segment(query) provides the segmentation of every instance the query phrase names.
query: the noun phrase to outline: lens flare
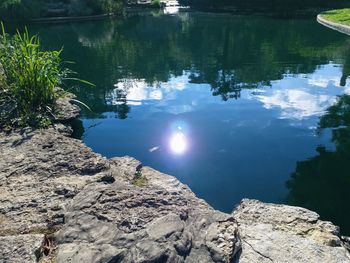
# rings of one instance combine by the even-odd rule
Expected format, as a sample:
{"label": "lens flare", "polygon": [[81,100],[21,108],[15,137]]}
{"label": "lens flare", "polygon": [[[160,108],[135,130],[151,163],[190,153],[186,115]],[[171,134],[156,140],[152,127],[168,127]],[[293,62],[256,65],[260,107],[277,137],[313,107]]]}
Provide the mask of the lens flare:
{"label": "lens flare", "polygon": [[181,132],[177,132],[173,134],[170,140],[170,148],[173,153],[178,154],[182,154],[186,152],[187,148],[188,145],[186,136]]}

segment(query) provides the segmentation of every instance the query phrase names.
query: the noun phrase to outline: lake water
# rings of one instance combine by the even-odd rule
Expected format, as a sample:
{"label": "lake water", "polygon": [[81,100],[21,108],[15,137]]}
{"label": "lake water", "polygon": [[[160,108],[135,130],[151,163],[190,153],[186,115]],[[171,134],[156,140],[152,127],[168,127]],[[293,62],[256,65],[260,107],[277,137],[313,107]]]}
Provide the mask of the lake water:
{"label": "lake water", "polygon": [[350,93],[350,37],[320,26],[314,19],[277,19],[261,16],[246,16],[189,12],[173,15],[147,14],[101,21],[52,25],[31,25],[31,31],[39,33],[46,48],[64,48],[64,58],[77,62],[71,67],[79,73],[79,77],[95,83],[96,87],[75,86],[72,90],[80,99],[91,107],[94,112],[84,111],[76,135],[95,151],[107,157],[130,155],[140,160],[146,165],[175,176],[215,208],[229,213],[242,198],[254,198],[268,202],[285,203],[307,207],[320,213],[322,218],[340,225],[343,233],[350,233],[349,207],[350,167],[350,101],[346,94]]}

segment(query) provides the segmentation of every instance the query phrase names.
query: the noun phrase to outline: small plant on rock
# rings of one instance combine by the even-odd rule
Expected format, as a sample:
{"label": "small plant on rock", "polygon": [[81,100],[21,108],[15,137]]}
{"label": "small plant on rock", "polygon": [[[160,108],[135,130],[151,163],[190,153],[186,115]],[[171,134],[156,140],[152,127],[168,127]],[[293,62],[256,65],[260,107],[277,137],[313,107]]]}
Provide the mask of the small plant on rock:
{"label": "small plant on rock", "polygon": [[137,171],[134,175],[134,176],[131,183],[136,186],[140,187],[144,187],[146,186],[148,182],[146,177],[142,175],[141,171]]}

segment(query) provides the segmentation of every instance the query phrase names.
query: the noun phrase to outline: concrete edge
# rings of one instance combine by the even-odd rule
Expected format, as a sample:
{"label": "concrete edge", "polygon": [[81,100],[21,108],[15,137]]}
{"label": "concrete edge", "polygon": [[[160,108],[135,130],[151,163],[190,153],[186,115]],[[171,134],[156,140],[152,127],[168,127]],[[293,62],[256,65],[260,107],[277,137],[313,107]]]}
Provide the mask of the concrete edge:
{"label": "concrete edge", "polygon": [[317,17],[317,22],[327,27],[337,31],[341,33],[346,34],[350,36],[350,26],[345,25],[330,21],[322,17],[322,14],[318,14]]}

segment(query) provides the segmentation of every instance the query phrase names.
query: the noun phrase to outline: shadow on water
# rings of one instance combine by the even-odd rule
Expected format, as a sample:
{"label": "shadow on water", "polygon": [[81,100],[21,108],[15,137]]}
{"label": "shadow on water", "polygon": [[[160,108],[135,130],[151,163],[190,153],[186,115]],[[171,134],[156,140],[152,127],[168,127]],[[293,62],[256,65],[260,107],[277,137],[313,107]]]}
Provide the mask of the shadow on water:
{"label": "shadow on water", "polygon": [[341,76],[340,86],[344,86],[343,87],[346,85],[347,79],[350,75],[350,45],[349,45],[346,50],[346,52],[343,67],[342,78]]}
{"label": "shadow on water", "polygon": [[332,139],[335,145],[335,150],[328,150],[321,146],[317,148],[318,155],[307,160],[299,162],[297,164],[295,172],[291,175],[291,179],[287,182],[287,187],[290,191],[287,200],[289,204],[296,205],[308,208],[319,213],[323,219],[330,220],[336,224],[341,226],[342,233],[350,235],[350,208],[349,210],[350,198],[349,190],[350,188],[350,95],[341,95],[337,103],[329,108],[324,116],[321,117],[319,124],[319,129],[331,129],[332,133]]}
{"label": "shadow on water", "polygon": [[78,139],[81,139],[85,131],[82,121],[79,119],[74,119],[69,123],[73,130],[73,134],[72,132],[71,137]]}

